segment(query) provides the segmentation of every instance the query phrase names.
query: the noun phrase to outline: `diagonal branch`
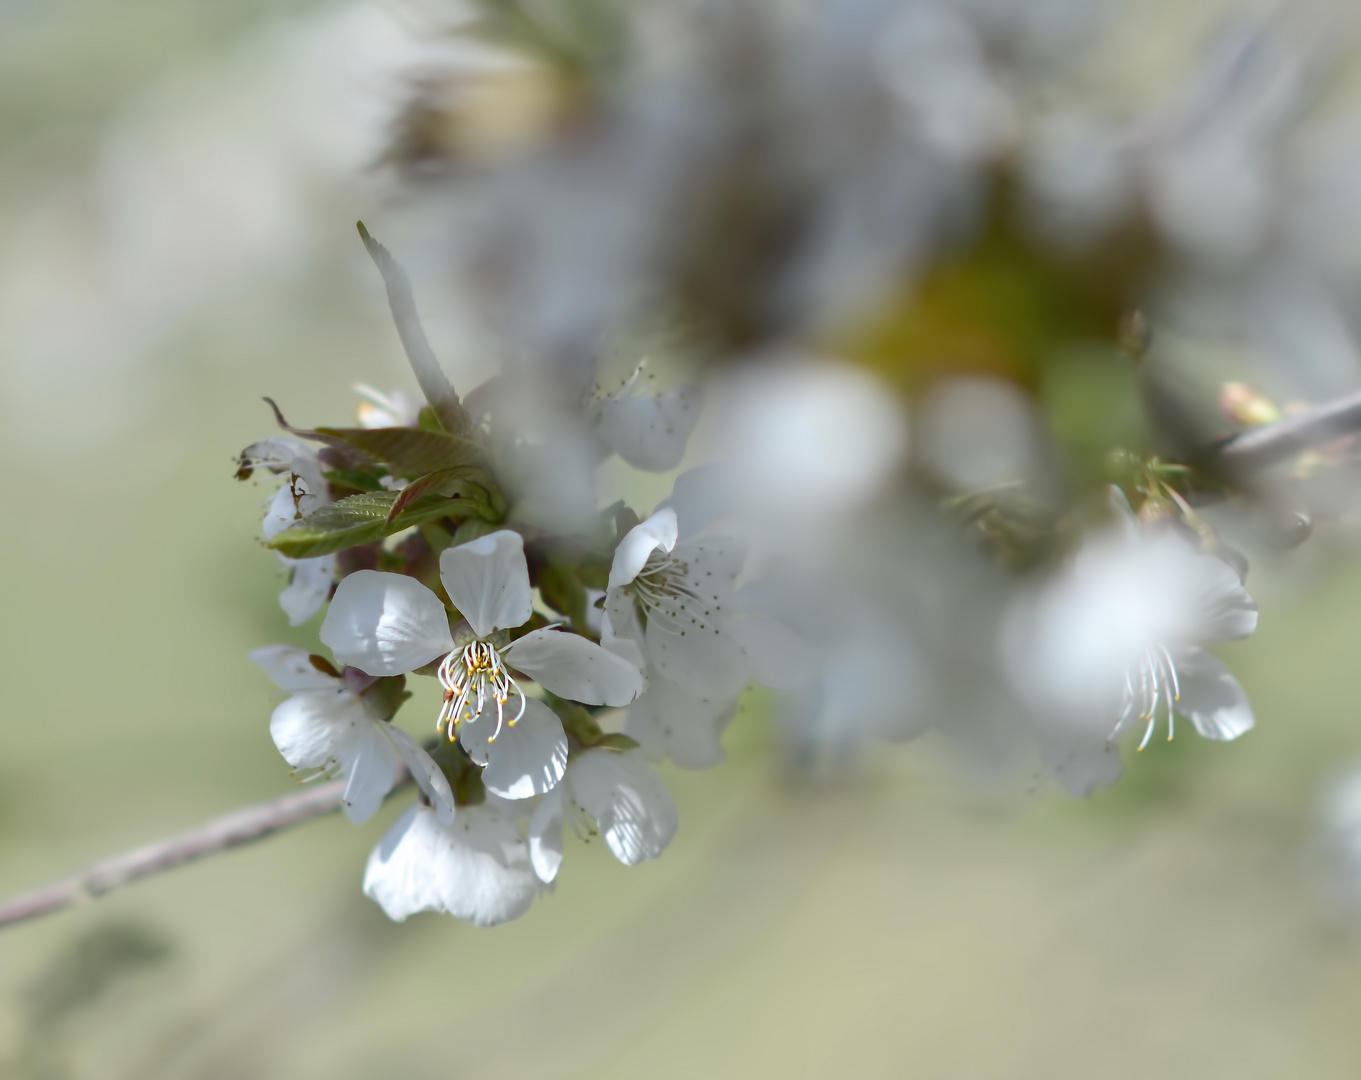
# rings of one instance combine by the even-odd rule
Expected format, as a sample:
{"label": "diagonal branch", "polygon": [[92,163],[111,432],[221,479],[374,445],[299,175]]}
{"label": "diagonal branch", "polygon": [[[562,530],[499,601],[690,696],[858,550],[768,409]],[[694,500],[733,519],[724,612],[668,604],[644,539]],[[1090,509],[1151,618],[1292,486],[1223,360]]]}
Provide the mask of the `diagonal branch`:
{"label": "diagonal branch", "polygon": [[[139,879],[267,837],[275,832],[340,810],[346,782],[342,779],[269,801],[231,811],[183,833],[94,863],[68,878],[0,902],[0,927],[63,910],[81,902],[95,899]],[[397,786],[411,782],[404,776]]]}
{"label": "diagonal branch", "polygon": [[1214,450],[1217,461],[1234,472],[1252,472],[1270,467],[1299,453],[1361,430],[1361,390],[1311,408],[1271,424],[1243,431],[1220,443]]}

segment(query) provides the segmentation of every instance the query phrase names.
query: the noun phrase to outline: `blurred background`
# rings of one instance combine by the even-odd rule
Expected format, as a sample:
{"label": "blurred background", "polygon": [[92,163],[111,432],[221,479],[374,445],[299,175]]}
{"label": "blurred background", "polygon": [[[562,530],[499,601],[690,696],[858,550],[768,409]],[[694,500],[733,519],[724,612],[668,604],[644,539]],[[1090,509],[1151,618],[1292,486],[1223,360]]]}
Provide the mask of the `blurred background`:
{"label": "blurred background", "polygon": [[[0,931],[0,1076],[57,1078],[688,1077],[1355,1077],[1360,1069],[1361,951],[1321,877],[1315,853],[1319,788],[1361,754],[1353,676],[1361,643],[1361,572],[1335,537],[1306,569],[1255,568],[1262,629],[1223,655],[1255,700],[1258,730],[1226,747],[1187,737],[1132,759],[1120,785],[1078,801],[1037,780],[1018,796],[991,795],[958,772],[933,735],[877,753],[856,771],[816,783],[781,772],[770,701],[750,693],[726,738],[728,762],[704,774],[665,769],[683,824],[667,858],[626,870],[596,843],[576,844],[555,890],[520,921],[488,931],[432,915],[394,926],[358,890],[365,857],[400,806],[357,831],[338,816],[137,885],[78,910]],[[299,423],[339,422],[354,412],[353,382],[414,390],[374,272],[352,231],[357,217],[402,239],[420,228],[379,167],[402,103],[398,77],[426,48],[401,6],[313,3],[9,2],[0,7],[0,440],[9,478],[0,523],[5,690],[0,718],[0,893],[10,894],[236,806],[295,790],[266,730],[275,695],[245,654],[264,642],[314,643],[315,625],[290,629],[275,600],[284,573],[258,538],[259,508],[274,488],[233,480],[235,453],[273,430],[263,393]],[[1184,75],[1210,32],[1239,4],[1107,4],[1093,62],[1118,55],[1103,86],[1116,100],[1144,101]],[[442,323],[440,266],[416,252],[412,269],[432,339],[460,390],[492,370],[458,325]],[[1344,94],[1359,70],[1344,56],[1331,75]],[[1350,252],[1359,237],[1340,226],[1330,240]]]}

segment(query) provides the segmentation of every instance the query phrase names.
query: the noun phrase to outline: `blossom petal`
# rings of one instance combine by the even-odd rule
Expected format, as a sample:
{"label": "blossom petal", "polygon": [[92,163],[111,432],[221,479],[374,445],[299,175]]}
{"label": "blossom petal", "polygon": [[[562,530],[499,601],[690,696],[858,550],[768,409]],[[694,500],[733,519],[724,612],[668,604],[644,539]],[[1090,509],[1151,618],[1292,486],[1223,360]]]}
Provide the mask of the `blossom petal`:
{"label": "blossom petal", "polygon": [[682,769],[708,769],[724,759],[721,737],[736,711],[736,699],[712,700],[692,695],[666,678],[657,676],[650,680],[649,689],[628,708],[623,732],[638,742],[645,755],[655,760],[666,757]]}
{"label": "blossom petal", "polygon": [[291,692],[306,690],[334,690],[339,688],[338,680],[313,666],[307,650],[283,644],[276,644],[257,649],[249,654],[249,659],[263,669],[280,689]]}
{"label": "blossom petal", "polygon": [[554,882],[563,859],[563,826],[562,787],[558,786],[545,795],[531,817],[528,839],[531,863],[538,878],[545,883]]}
{"label": "blossom petal", "polygon": [[373,676],[390,676],[409,672],[453,650],[446,611],[438,597],[421,583],[404,575],[360,569],[341,581],[320,629],[320,637],[342,664],[353,666]]}
{"label": "blossom petal", "polygon": [[387,740],[380,729],[381,722],[369,718],[360,730],[347,758],[341,762],[341,772],[348,780],[343,797],[344,811],[353,824],[361,824],[374,816],[393,787],[397,769],[398,755],[391,743]]}
{"label": "blossom petal", "polygon": [[678,811],[668,791],[653,769],[637,750],[618,752],[606,749],[592,749],[573,759],[568,780],[570,797],[597,822],[600,832],[612,854],[625,865],[632,865],[659,856],[673,839],[679,824]]}
{"label": "blossom petal", "polygon": [[597,406],[598,432],[612,451],[629,464],[646,471],[664,472],[676,467],[684,455],[686,444],[700,413],[700,392],[698,387],[688,386],[669,390],[655,396],[627,395],[600,401]]}
{"label": "blossom petal", "polygon": [[[486,710],[477,721],[460,725],[460,741],[475,763],[486,764],[482,778],[486,789],[506,799],[517,800],[547,793],[559,783],[567,767],[568,746],[561,722],[554,712],[537,699],[524,699],[525,712],[513,726],[507,721],[496,734],[497,720],[491,710]],[[519,708],[519,699],[513,697],[507,705],[507,713],[512,717]]]}
{"label": "blossom petal", "polygon": [[393,785],[398,755],[378,731],[361,700],[345,689],[304,690],[277,706],[271,719],[270,730],[276,745],[288,763],[298,769],[336,769],[347,781],[344,799],[345,812],[357,824],[373,816]]}
{"label": "blossom petal", "polygon": [[501,530],[442,552],[440,559],[441,578],[452,602],[479,637],[486,637],[497,629],[519,627],[532,615],[532,594],[522,537],[512,530]]}
{"label": "blossom petal", "polygon": [[513,823],[489,803],[463,808],[452,825],[440,830],[444,840],[431,867],[437,893],[443,911],[479,926],[493,926],[515,919],[526,912],[541,888],[531,865],[527,843]]}
{"label": "blossom petal", "polygon": [[451,822],[455,815],[455,803],[451,789],[445,776],[431,757],[406,731],[389,723],[382,725],[381,729],[393,743],[407,769],[444,823]]}
{"label": "blossom petal", "polygon": [[1218,741],[1231,741],[1251,730],[1255,724],[1255,717],[1247,694],[1221,661],[1201,649],[1186,649],[1175,655],[1174,662],[1181,694],[1176,711],[1188,718],[1203,737]]}
{"label": "blossom petal", "polygon": [[290,625],[298,626],[306,622],[323,607],[329,595],[335,577],[336,559],[333,554],[314,558],[295,560],[281,556],[281,562],[290,568],[290,583],[279,595],[279,605],[289,619]]}
{"label": "blossom petal", "polygon": [[417,804],[406,810],[369,855],[363,883],[363,892],[380,905],[389,918],[400,922],[416,912],[442,909],[431,867],[439,853],[443,838],[435,814],[430,808]]}
{"label": "blossom petal", "polygon": [[652,552],[658,548],[665,552],[671,552],[677,541],[678,528],[676,512],[669,507],[664,507],[630,530],[616,547],[606,590],[614,590],[632,582],[642,570]]}
{"label": "blossom petal", "polygon": [[653,617],[648,620],[645,634],[648,657],[659,672],[693,693],[714,698],[735,698],[747,685],[750,675],[750,665],[744,646],[725,632],[723,626],[712,622],[683,627],[677,621]]}
{"label": "blossom petal", "polygon": [[1255,631],[1258,621],[1258,606],[1242,584],[1235,570],[1221,559],[1210,555],[1197,555],[1196,565],[1199,571],[1196,587],[1203,612],[1197,634],[1198,640],[1211,641],[1239,640],[1248,637]]}
{"label": "blossom petal", "polygon": [[556,695],[583,703],[621,706],[630,703],[644,688],[642,673],[626,659],[581,636],[551,628],[544,628],[530,633],[512,643],[502,654],[508,662]]}
{"label": "blossom petal", "polygon": [[493,926],[525,913],[541,888],[530,864],[527,845],[515,826],[491,805],[465,807],[452,824],[442,824],[433,810],[419,804],[408,809],[370,854],[363,885],[365,894],[380,904],[388,916],[398,922],[419,911],[442,911],[481,926]]}
{"label": "blossom petal", "polygon": [[270,733],[281,754],[290,765],[298,769],[327,768],[350,756],[350,746],[362,738],[370,718],[362,702],[354,694],[338,688],[336,680],[331,680],[331,689],[306,691],[295,694],[276,707],[270,721]]}

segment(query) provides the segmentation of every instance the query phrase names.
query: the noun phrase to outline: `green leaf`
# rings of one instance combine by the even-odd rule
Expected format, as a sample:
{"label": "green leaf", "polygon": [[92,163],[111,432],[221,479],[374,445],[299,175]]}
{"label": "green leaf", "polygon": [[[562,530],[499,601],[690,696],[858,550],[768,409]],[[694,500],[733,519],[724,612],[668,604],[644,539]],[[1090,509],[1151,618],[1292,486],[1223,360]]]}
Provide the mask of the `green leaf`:
{"label": "green leaf", "polygon": [[586,596],[582,583],[570,568],[558,562],[552,561],[537,568],[536,583],[545,602],[556,611],[570,618],[574,627],[579,628],[585,626]]}
{"label": "green leaf", "polygon": [[473,500],[451,499],[437,495],[417,500],[394,518],[389,517],[398,496],[396,492],[376,492],[354,495],[318,509],[304,520],[275,536],[268,546],[291,558],[311,558],[340,551],[377,540],[408,527],[462,512]]}
{"label": "green leaf", "polygon": [[439,471],[484,467],[481,449],[469,439],[421,428],[317,428],[316,433],[326,438],[338,440],[389,466],[397,476],[416,477]]}
{"label": "green leaf", "polygon": [[410,483],[399,492],[390,514],[393,519],[418,501],[432,495],[461,499],[466,503],[457,510],[460,515],[471,514],[489,521],[499,520],[501,516],[497,511],[486,488],[471,478],[475,476],[490,483],[490,477],[484,470],[463,468],[446,470],[428,474]]}
{"label": "green leaf", "polygon": [[630,737],[621,733],[610,733],[600,737],[594,745],[618,751],[624,751],[637,748],[640,744]]}

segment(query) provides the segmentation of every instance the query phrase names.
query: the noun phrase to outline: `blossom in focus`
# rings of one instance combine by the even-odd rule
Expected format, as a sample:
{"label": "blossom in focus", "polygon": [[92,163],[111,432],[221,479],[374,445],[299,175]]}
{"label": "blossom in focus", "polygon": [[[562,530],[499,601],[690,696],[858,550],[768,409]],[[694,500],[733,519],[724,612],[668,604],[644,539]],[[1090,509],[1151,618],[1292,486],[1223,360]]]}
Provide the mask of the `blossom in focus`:
{"label": "blossom in focus", "polygon": [[1126,729],[1143,729],[1139,748],[1146,746],[1161,720],[1172,738],[1177,714],[1187,718],[1201,736],[1218,741],[1234,740],[1254,726],[1253,712],[1245,692],[1220,661],[1199,647],[1203,644],[1245,638],[1257,627],[1257,607],[1234,570],[1221,559],[1201,553],[1185,536],[1171,528],[1138,524],[1119,493],[1115,494],[1116,528],[1090,538],[1065,570],[1039,590],[1018,600],[1003,622],[1003,657],[1018,692],[1034,713],[1047,758],[1065,786],[1087,791],[1118,776],[1118,762],[1111,758],[1110,743]]}
{"label": "blossom in focus", "polygon": [[507,631],[523,626],[532,616],[531,584],[521,536],[513,531],[502,530],[444,551],[440,558],[440,580],[463,620],[452,632],[444,603],[422,583],[404,575],[365,570],[350,575],[339,585],[319,634],[340,662],[377,677],[403,674],[440,660],[437,675],[446,694],[437,725],[451,741],[458,737],[473,758],[487,767],[482,780],[489,790],[515,800],[546,792],[561,779],[568,749],[559,719],[542,702],[525,696],[513,671],[521,672],[558,696],[587,704],[628,705],[644,688],[640,670],[625,659],[576,634],[551,627],[535,630],[511,642]]}
{"label": "blossom in focus", "polygon": [[449,821],[454,817],[454,800],[447,781],[432,759],[406,732],[392,725],[363,694],[376,681],[351,670],[336,676],[315,667],[307,651],[286,645],[272,645],[256,650],[249,655],[290,696],[275,709],[270,722],[271,737],[287,762],[296,770],[314,770],[313,776],[340,776],[347,781],[343,802],[346,814],[356,825],[372,818],[395,783],[399,762],[404,764],[420,786],[427,800]]}
{"label": "blossom in focus", "polygon": [[396,822],[369,856],[362,891],[379,904],[390,918],[399,922],[420,911],[443,912],[485,928],[523,916],[542,887],[531,866],[527,843],[503,804],[490,795],[485,803],[460,808],[457,818],[450,821],[423,804],[412,805]]}
{"label": "blossom in focus", "polygon": [[615,551],[606,590],[604,639],[613,636],[635,643],[650,669],[693,695],[715,699],[734,699],[751,680],[745,645],[731,631],[730,619],[734,584],[745,554],[743,547],[731,539],[712,538],[679,540],[678,517],[673,507],[663,507],[624,536]]}
{"label": "blossom in focus", "polygon": [[677,809],[664,784],[639,751],[592,748],[570,759],[564,782],[547,794],[535,810],[529,826],[529,849],[534,871],[543,882],[553,882],[563,859],[563,819],[581,836],[597,830],[614,856],[622,863],[630,866],[659,856],[673,839],[680,823]]}

